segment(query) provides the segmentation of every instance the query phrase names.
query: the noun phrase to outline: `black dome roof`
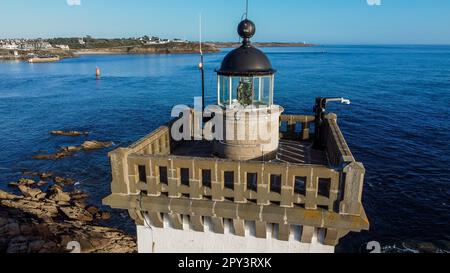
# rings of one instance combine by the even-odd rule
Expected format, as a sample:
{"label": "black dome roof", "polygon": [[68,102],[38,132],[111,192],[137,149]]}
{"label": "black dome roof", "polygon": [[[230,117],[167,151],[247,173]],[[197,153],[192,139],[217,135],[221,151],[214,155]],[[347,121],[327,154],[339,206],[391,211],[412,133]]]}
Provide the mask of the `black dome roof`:
{"label": "black dome roof", "polygon": [[271,63],[267,56],[262,51],[251,45],[250,38],[255,34],[256,30],[255,24],[252,21],[245,19],[238,25],[238,33],[243,39],[243,44],[238,48],[233,50],[226,55],[222,63],[220,68],[215,71],[220,75],[229,76],[253,76],[271,75],[276,72],[272,67]]}

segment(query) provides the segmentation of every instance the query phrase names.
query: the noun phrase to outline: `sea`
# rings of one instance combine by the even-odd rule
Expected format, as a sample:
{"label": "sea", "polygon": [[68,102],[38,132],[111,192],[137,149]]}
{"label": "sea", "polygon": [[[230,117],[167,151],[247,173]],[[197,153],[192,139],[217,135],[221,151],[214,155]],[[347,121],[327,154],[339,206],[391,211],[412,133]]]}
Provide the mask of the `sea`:
{"label": "sea", "polygon": [[[285,112],[291,114],[312,114],[315,97],[345,97],[352,101],[351,105],[330,104],[328,110],[337,114],[339,124],[356,159],[364,164],[367,171],[364,185],[363,204],[371,224],[370,231],[351,233],[341,241],[336,252],[367,252],[370,245],[380,245],[382,252],[450,252],[450,46],[381,45],[373,46],[329,45],[311,47],[263,48],[277,70],[275,86],[275,102],[285,108]],[[7,184],[18,180],[24,171],[51,171],[78,181],[73,187],[88,192],[90,204],[101,206],[101,200],[110,193],[111,172],[107,153],[113,149],[129,145],[171,119],[170,115],[173,105],[194,105],[194,97],[201,97],[201,78],[198,68],[199,56],[195,54],[163,55],[92,55],[63,60],[57,63],[33,64],[22,62],[0,62],[0,188],[9,190]],[[32,160],[33,155],[56,152],[62,146],[80,145],[85,140],[114,141],[114,146],[108,149],[77,153],[73,156],[55,161]],[[205,55],[206,99],[208,104],[216,103],[217,87],[215,70],[229,49],[224,49],[219,53]],[[134,225],[125,212],[103,208],[112,212],[112,219],[104,224],[134,233]],[[87,137],[56,137],[49,134],[51,130],[75,130],[91,132]],[[95,78],[95,68],[100,67],[102,75],[100,79]]]}

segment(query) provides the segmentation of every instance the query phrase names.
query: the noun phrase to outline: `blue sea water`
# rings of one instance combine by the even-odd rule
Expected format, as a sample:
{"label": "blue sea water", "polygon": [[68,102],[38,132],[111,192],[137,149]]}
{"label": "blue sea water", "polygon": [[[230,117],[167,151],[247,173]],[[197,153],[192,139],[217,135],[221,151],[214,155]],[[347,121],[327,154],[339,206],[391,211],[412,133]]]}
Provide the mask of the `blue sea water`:
{"label": "blue sea water", "polygon": [[[352,233],[343,240],[338,250],[343,252],[364,251],[366,242],[379,241],[385,250],[406,250],[423,242],[431,243],[441,250],[450,250],[450,121],[450,46],[322,46],[310,48],[264,48],[278,72],[276,77],[275,102],[285,107],[287,113],[311,114],[315,96],[343,96],[352,100],[351,106],[331,105],[329,109],[338,114],[340,126],[357,160],[362,161],[367,169],[363,200],[366,212],[371,222],[371,231],[360,233]],[[195,55],[119,55],[115,56],[84,56],[49,64],[32,64],[16,62],[0,62],[0,188],[7,188],[7,183],[17,180],[25,170],[51,171],[81,181],[76,187],[89,192],[91,203],[101,205],[101,199],[109,194],[111,177],[107,152],[118,146],[126,146],[147,134],[169,119],[172,106],[179,104],[193,104],[193,97],[201,94],[198,66],[199,57]],[[89,139],[114,141],[115,145],[112,149],[78,153],[73,157],[52,161],[38,161],[30,159],[37,153],[54,152],[62,146],[79,145],[85,138],[55,137],[49,135],[49,131],[58,129],[90,131]],[[214,71],[228,50],[206,56],[206,77],[207,101],[214,104],[216,95],[216,79]],[[108,224],[133,232],[133,223],[117,211],[113,211],[113,220]],[[102,68],[101,80],[95,80],[95,66]]]}

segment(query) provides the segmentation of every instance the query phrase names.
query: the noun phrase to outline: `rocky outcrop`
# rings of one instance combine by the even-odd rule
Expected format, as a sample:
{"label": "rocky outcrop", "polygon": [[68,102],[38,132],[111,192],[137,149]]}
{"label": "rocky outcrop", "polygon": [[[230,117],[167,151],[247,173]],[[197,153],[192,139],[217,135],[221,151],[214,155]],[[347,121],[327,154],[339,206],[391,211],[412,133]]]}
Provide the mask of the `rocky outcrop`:
{"label": "rocky outcrop", "polygon": [[89,132],[71,131],[67,131],[58,130],[54,131],[51,131],[50,134],[56,136],[72,136],[76,137],[81,136],[85,136],[89,135]]}
{"label": "rocky outcrop", "polygon": [[55,160],[64,158],[72,155],[72,153],[64,152],[58,152],[54,154],[42,155],[33,156],[33,159],[40,160]]}
{"label": "rocky outcrop", "polygon": [[59,209],[71,220],[76,220],[86,222],[90,222],[94,220],[93,215],[86,210],[82,208],[75,206],[64,206]]}
{"label": "rocky outcrop", "polygon": [[44,221],[32,215],[28,215],[19,209],[10,208],[2,205],[0,208],[0,253],[63,253],[72,251],[71,245],[75,245],[80,247],[79,251],[83,253],[132,253],[136,252],[135,238],[127,235],[118,230],[110,228],[90,225],[77,221]]}
{"label": "rocky outcrop", "polygon": [[40,160],[55,160],[60,159],[71,156],[75,153],[80,151],[82,150],[89,151],[106,148],[113,146],[113,142],[91,141],[85,141],[84,143],[79,146],[70,146],[61,148],[59,151],[54,154],[40,155],[33,156],[33,159]]}
{"label": "rocky outcrop", "polygon": [[84,150],[91,150],[107,148],[112,146],[113,144],[112,142],[108,142],[92,141],[85,141],[80,147]]}
{"label": "rocky outcrop", "polygon": [[[200,48],[198,43],[188,42],[190,43],[175,43],[170,43],[164,44],[142,45],[123,46],[117,47],[105,47],[97,48],[81,49],[76,51],[75,54],[79,55],[88,54],[184,54],[199,53]],[[202,49],[204,53],[213,53],[220,52],[220,49],[213,44],[207,43],[202,43]]]}
{"label": "rocky outcrop", "polygon": [[48,178],[53,176],[53,173],[51,172],[30,172],[26,171],[28,172],[23,172],[24,177],[25,176],[34,177],[38,177],[42,180],[44,180],[48,179]]}
{"label": "rocky outcrop", "polygon": [[18,187],[19,189],[25,197],[28,197],[34,199],[41,200],[45,198],[46,197],[46,193],[42,192],[40,189],[36,189],[28,187],[24,185],[21,185]]}
{"label": "rocky outcrop", "polygon": [[0,190],[0,252],[17,253],[28,253],[49,252],[53,253],[68,252],[68,243],[81,246],[81,252],[128,253],[136,251],[135,238],[115,229],[98,226],[98,224],[111,218],[110,213],[93,206],[85,206],[87,194],[79,190],[71,192],[65,192],[62,185],[66,179],[54,177],[52,182],[46,183],[54,183],[44,192],[35,181],[30,179],[17,181],[17,189],[22,195],[18,195]]}

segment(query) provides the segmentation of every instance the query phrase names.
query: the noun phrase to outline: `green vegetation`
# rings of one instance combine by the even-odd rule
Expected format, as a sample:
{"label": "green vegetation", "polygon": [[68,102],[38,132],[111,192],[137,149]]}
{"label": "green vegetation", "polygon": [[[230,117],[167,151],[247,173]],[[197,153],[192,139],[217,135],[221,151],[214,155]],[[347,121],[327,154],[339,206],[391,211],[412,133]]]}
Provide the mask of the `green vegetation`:
{"label": "green vegetation", "polygon": [[81,38],[55,38],[46,40],[53,46],[58,45],[68,45],[72,49],[97,49],[102,48],[125,47],[129,47],[142,45],[141,41],[132,38],[110,39],[95,39],[90,37],[86,37],[82,40],[85,44],[80,43]]}

